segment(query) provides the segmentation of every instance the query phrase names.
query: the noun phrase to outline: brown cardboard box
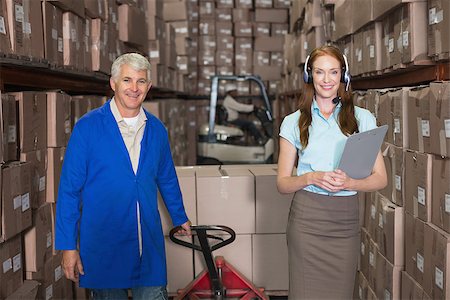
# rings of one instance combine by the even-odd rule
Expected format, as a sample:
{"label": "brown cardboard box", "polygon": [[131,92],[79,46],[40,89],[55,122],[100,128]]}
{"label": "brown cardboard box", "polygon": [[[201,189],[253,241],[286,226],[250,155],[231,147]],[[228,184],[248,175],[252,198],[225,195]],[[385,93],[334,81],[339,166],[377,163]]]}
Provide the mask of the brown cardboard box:
{"label": "brown cardboard box", "polygon": [[108,31],[112,30],[109,24],[105,23],[100,19],[92,19],[91,24],[91,56],[92,64],[91,69],[94,71],[99,71],[108,74],[109,72],[110,65],[107,48],[108,48]]}
{"label": "brown cardboard box", "polygon": [[238,8],[246,8],[250,9],[253,8],[253,1],[251,0],[235,0],[235,7]]}
{"label": "brown cardboard box", "polygon": [[273,4],[273,0],[255,0],[255,8],[272,8]]}
{"label": "brown cardboard box", "polygon": [[2,239],[7,240],[23,231],[32,225],[32,215],[30,197],[31,185],[30,170],[30,163],[25,163],[13,162],[2,166],[2,207],[1,211],[2,217]]}
{"label": "brown cardboard box", "polygon": [[[288,252],[285,234],[255,234],[252,238],[252,263],[253,283],[258,287],[263,287],[267,290],[289,290],[289,283]],[[278,274],[275,277],[274,274]]]}
{"label": "brown cardboard box", "polygon": [[51,2],[43,1],[42,4],[43,19],[44,47],[45,58],[55,65],[59,66],[63,66],[63,35],[62,14],[62,10],[59,8],[51,4]]}
{"label": "brown cardboard box", "polygon": [[220,7],[218,3],[217,3],[215,11],[215,18],[217,22],[229,22],[233,21],[232,16],[233,0],[230,0],[231,4],[231,7]]}
{"label": "brown cardboard box", "polygon": [[359,262],[359,269],[362,274],[363,274],[367,279],[369,275],[369,254],[370,242],[370,238],[369,234],[365,228],[362,228],[361,231],[360,249]]}
{"label": "brown cardboard box", "polygon": [[11,93],[15,98],[18,103],[19,109],[19,125],[20,151],[21,153],[35,151],[33,150],[44,149],[47,147],[46,125],[47,127],[47,115],[46,94],[42,92],[18,92],[16,93]]}
{"label": "brown cardboard box", "polygon": [[409,149],[427,153],[431,152],[430,151],[430,90],[430,86],[419,86],[421,87],[414,88],[409,91],[409,99],[407,102],[407,112],[408,124],[407,122],[409,141]]}
{"label": "brown cardboard box", "polygon": [[275,80],[281,80],[281,72],[282,70],[280,66],[264,66],[254,65],[253,69],[254,74],[260,76],[262,80],[270,80],[268,81]]}
{"label": "brown cardboard box", "polygon": [[[203,36],[199,36],[198,45],[199,50],[212,51],[214,51],[216,48],[216,38],[213,36],[209,36],[201,35]],[[220,39],[223,39],[223,37],[220,37]]]}
{"label": "brown cardboard box", "polygon": [[377,254],[377,268],[376,287],[375,292],[379,300],[380,299],[400,299],[401,281],[401,271],[404,266],[395,266],[390,263],[379,251]]}
{"label": "brown cardboard box", "polygon": [[404,150],[398,147],[394,147],[394,162],[392,166],[393,168],[392,172],[393,188],[393,195],[392,199],[394,203],[400,206],[404,206],[404,183],[405,169],[404,160],[405,162],[404,155]]}
{"label": "brown cardboard box", "polygon": [[352,12],[351,14],[351,18],[350,18],[353,23],[352,27],[353,27],[354,32],[358,30],[362,27],[374,20],[373,9],[373,2],[375,2],[378,0],[349,0],[354,3],[350,4]]}
{"label": "brown cardboard box", "polygon": [[53,5],[60,7],[63,11],[70,11],[76,14],[80,17],[84,18],[85,16],[85,6],[84,1],[66,0],[49,0],[51,1]]}
{"label": "brown cardboard box", "polygon": [[250,234],[255,232],[255,201],[254,178],[252,174],[247,170],[230,170],[224,171],[199,169],[196,174],[197,194],[197,208],[198,224],[230,225],[235,230],[237,234]]}
{"label": "brown cardboard box", "polygon": [[337,0],[334,7],[335,25],[336,23],[335,29],[333,33],[333,39],[338,40],[354,32],[353,23],[353,19],[348,16],[352,16],[352,10],[353,0]]}
{"label": "brown cardboard box", "polygon": [[199,35],[205,35],[214,36],[216,33],[216,28],[215,30],[216,24],[216,23],[214,20],[206,19],[204,20],[199,21]]}
{"label": "brown cardboard box", "polygon": [[216,65],[219,66],[234,65],[234,55],[233,51],[225,50],[218,50],[216,53],[216,57],[215,62],[216,60]]}
{"label": "brown cardboard box", "polygon": [[84,42],[83,35],[85,31],[85,24],[83,21],[83,19],[71,12],[64,12],[63,15],[63,62],[65,66],[71,66],[75,68],[80,70],[84,69],[84,52],[85,46]]}
{"label": "brown cardboard box", "polygon": [[23,285],[20,286],[16,291],[6,298],[6,300],[21,300],[32,299],[36,299],[38,290],[38,286],[41,284],[37,281],[31,280],[24,280]]}
{"label": "brown cardboard box", "polygon": [[[164,20],[161,19],[157,16],[147,16],[148,40],[165,39],[165,25]],[[184,34],[186,36],[190,35],[189,34],[188,28],[186,25]],[[174,21],[169,23],[173,24],[172,25],[179,22],[185,23],[187,21]],[[178,31],[184,30],[180,28]],[[179,33],[181,32],[177,32],[177,34]]]}
{"label": "brown cardboard box", "polygon": [[322,11],[321,2],[318,0],[312,0],[314,1],[309,1],[306,3],[304,20],[303,23],[303,30],[308,31],[312,29],[314,27],[318,27],[323,25],[322,15]]}
{"label": "brown cardboard box", "polygon": [[136,7],[127,5],[120,5],[118,10],[119,22],[119,40],[135,45],[142,46],[146,45],[147,38],[147,31],[145,15],[143,11]]}
{"label": "brown cardboard box", "polygon": [[71,132],[70,115],[70,108],[71,110],[70,102],[71,100],[69,95],[62,92],[47,92],[47,147],[63,147],[67,146],[68,141],[70,137]]}
{"label": "brown cardboard box", "polygon": [[94,18],[99,18],[103,19],[104,18],[105,10],[106,10],[105,3],[107,2],[103,1],[89,0],[84,0],[85,10],[86,16],[88,16],[91,18],[96,19]]}
{"label": "brown cardboard box", "polygon": [[425,294],[425,292],[421,286],[405,271],[401,271],[401,298],[399,299],[406,299],[431,300],[432,298]]}
{"label": "brown cardboard box", "polygon": [[403,3],[414,2],[420,2],[424,0],[376,0],[374,1],[373,2],[373,11],[374,19],[376,19],[385,14],[391,11]]}
{"label": "brown cardboard box", "polygon": [[250,15],[250,10],[247,8],[234,8],[232,12],[233,16],[233,21],[237,21],[238,20],[244,22],[248,22],[252,21]]}
{"label": "brown cardboard box", "polygon": [[404,265],[404,225],[403,221],[404,213],[403,207],[396,206],[396,205],[384,197],[381,196],[377,198],[378,212],[377,218],[378,220],[377,235],[375,240],[379,247],[380,252],[392,265],[400,267]]}
{"label": "brown cardboard box", "polygon": [[3,140],[2,144],[2,148],[0,152],[2,153],[2,161],[5,162],[17,160],[18,148],[17,142],[18,128],[17,116],[16,111],[17,111],[15,98],[12,95],[4,94],[1,95],[2,107],[2,127],[3,131],[1,136]]}
{"label": "brown cardboard box", "polygon": [[[223,36],[221,35],[227,36],[231,36],[233,33],[233,23],[231,22],[216,22],[216,36]],[[236,24],[238,23],[235,23],[235,27],[236,29]]]}
{"label": "brown cardboard box", "polygon": [[283,51],[284,38],[279,36],[275,37],[267,37],[261,36],[263,37],[256,37],[255,40],[254,50],[259,51]]}
{"label": "brown cardboard box", "polygon": [[[196,194],[195,177],[195,169],[189,168],[177,167],[176,170],[179,182],[180,187],[183,197],[183,203],[188,217],[193,224],[197,224]],[[173,225],[169,214],[164,204],[162,197],[158,193],[158,202],[159,210],[161,214],[161,218],[164,235],[168,236],[170,231],[173,227]]]}
{"label": "brown cardboard box", "polygon": [[407,212],[405,214],[405,234],[404,238],[405,244],[405,269],[407,273],[413,277],[415,281],[419,283],[422,287],[424,283],[425,261],[425,222],[417,218],[416,218]]}
{"label": "brown cardboard box", "polygon": [[18,289],[22,286],[23,282],[22,254],[22,249],[21,236],[19,235],[14,238],[10,240],[0,244],[0,260],[2,263],[2,272],[0,272],[0,298],[4,299],[11,295]]}
{"label": "brown cardboard box", "polygon": [[266,8],[256,8],[255,11],[255,22],[259,22],[280,23],[287,23],[288,19],[288,10],[284,9]]}
{"label": "brown cardboard box", "polygon": [[438,58],[442,57],[443,58],[448,57],[448,53],[450,52],[450,38],[448,32],[448,28],[450,28],[450,3],[445,0],[428,0],[428,56],[437,56]]}
{"label": "brown cardboard box", "polygon": [[424,154],[417,152],[405,152],[405,210],[409,213],[421,219],[426,222],[430,222],[431,218],[431,195],[432,155],[428,154]]}
{"label": "brown cardboard box", "polygon": [[386,142],[382,144],[381,149],[382,155],[384,159],[385,166],[387,175],[387,179],[388,183],[387,183],[386,187],[381,190],[378,192],[386,198],[393,202],[393,191],[394,187],[393,170],[395,158],[394,147],[393,145]]}
{"label": "brown cardboard box", "polygon": [[25,271],[30,272],[36,272],[42,269],[44,265],[44,262],[52,257],[53,242],[52,225],[51,216],[52,216],[50,203],[45,203],[33,212],[33,226],[24,232],[25,258]]}
{"label": "brown cardboard box", "polygon": [[378,278],[378,274],[377,269],[381,266],[377,262],[379,258],[378,253],[379,252],[377,244],[370,238],[369,241],[368,256],[369,262],[368,269],[368,273],[369,273],[367,278],[369,283],[369,287],[370,287],[375,291],[376,291],[378,284],[377,286]]}
{"label": "brown cardboard box", "polygon": [[293,194],[280,194],[276,188],[277,172],[276,168],[267,166],[268,167],[250,167],[249,169],[255,178],[256,224],[256,233],[286,233],[286,228],[290,205],[293,198]]}
{"label": "brown cardboard box", "polygon": [[450,210],[450,158],[441,158],[443,157],[433,155],[432,190],[432,213],[431,222],[445,231],[450,232],[450,218],[449,214]]}
{"label": "brown cardboard box", "polygon": [[252,38],[238,37],[236,38],[235,39],[235,45],[236,53],[242,51],[252,51],[253,47],[253,45]]}
{"label": "brown cardboard box", "polygon": [[363,68],[364,72],[370,72],[378,70],[381,70],[382,43],[382,22],[372,22],[363,28],[363,54],[362,52],[363,60]]}
{"label": "brown cardboard box", "polygon": [[364,72],[363,67],[363,50],[362,52],[363,44],[363,31],[359,31],[353,34],[353,50],[351,53],[352,59],[351,57],[352,64],[350,68],[352,76],[353,75],[358,75]]}
{"label": "brown cardboard box", "polygon": [[260,36],[266,36],[266,37],[270,36],[271,30],[271,23],[253,23],[253,34],[255,37]]}
{"label": "brown cardboard box", "polygon": [[232,8],[234,7],[234,0],[217,0],[216,3],[216,12],[217,10],[217,9]]}
{"label": "brown cardboard box", "polygon": [[9,25],[9,17],[7,11],[6,4],[4,1],[0,1],[0,53],[8,54],[12,51],[11,50],[10,29],[8,25]]}
{"label": "brown cardboard box", "polygon": [[164,2],[166,1],[152,0],[144,0],[144,4],[145,4],[147,8],[146,15],[147,13],[147,17],[150,16],[163,16],[164,8]]}
{"label": "brown cardboard box", "polygon": [[427,245],[426,249],[424,289],[426,293],[430,295],[432,299],[447,299],[450,292],[450,282],[447,274],[450,272],[450,235],[447,233],[436,227],[432,224],[427,224],[425,227],[425,245]]}
{"label": "brown cardboard box", "polygon": [[21,153],[20,161],[25,162],[30,162],[31,182],[31,191],[30,196],[31,208],[36,209],[46,202],[46,181],[47,159],[47,155],[46,150],[38,150],[31,152],[25,153]]}
{"label": "brown cardboard box", "polygon": [[253,61],[253,65],[257,65],[262,66],[271,64],[270,63],[270,52],[256,51],[254,51]]}
{"label": "brown cardboard box", "polygon": [[381,65],[382,69],[389,68],[393,66],[397,66],[401,64],[401,53],[399,47],[403,45],[401,44],[402,40],[401,39],[399,43],[398,37],[400,36],[400,32],[402,23],[402,10],[394,10],[393,12],[387,15],[381,19],[382,25],[382,41],[384,41],[382,45],[382,54],[381,59],[382,63]]}
{"label": "brown cardboard box", "polygon": [[167,21],[171,21],[186,20],[188,15],[187,12],[187,8],[186,3],[187,1],[182,0],[180,1],[174,1],[170,2],[164,1],[163,15],[163,19],[167,22]]}
{"label": "brown cardboard box", "polygon": [[355,293],[353,298],[356,299],[361,300],[368,299],[368,295],[367,297],[369,287],[368,284],[368,282],[364,275],[359,271],[358,273],[357,271],[357,284]]}
{"label": "brown cardboard box", "polygon": [[239,21],[241,22],[234,22],[234,36],[237,37],[250,37],[250,39],[253,35],[253,23],[249,22],[245,22]]}
{"label": "brown cardboard box", "polygon": [[47,171],[46,194],[46,201],[54,204],[57,200],[59,182],[62,166],[65,150],[65,148],[47,148],[48,164]]}
{"label": "brown cardboard box", "polygon": [[198,3],[199,11],[199,16],[200,20],[211,19],[209,20],[214,20],[215,14],[215,4],[213,0],[203,0],[205,1],[201,1]]}
{"label": "brown cardboard box", "polygon": [[426,1],[424,2],[417,2],[405,4],[400,8],[402,17],[402,23],[400,26],[398,41],[401,41],[401,47],[399,47],[402,57],[402,63],[407,63],[415,61],[419,61],[428,60],[427,50],[427,44],[424,40],[424,37],[427,36],[427,18],[428,14]]}
{"label": "brown cardboard box", "polygon": [[393,124],[392,113],[392,106],[391,102],[392,100],[390,96],[389,92],[384,93],[380,94],[378,107],[377,122],[379,126],[384,125],[388,125],[388,130],[385,137],[385,141],[391,144],[393,144],[393,129],[392,122]]}
{"label": "brown cardboard box", "polygon": [[450,155],[450,82],[430,82],[430,142],[431,143],[430,152],[439,155],[449,157]]}
{"label": "brown cardboard box", "polygon": [[391,100],[393,122],[392,124],[393,128],[392,132],[393,136],[393,141],[396,146],[405,148],[409,148],[408,129],[407,123],[408,117],[408,111],[407,106],[409,99],[409,88],[403,86],[403,88],[395,90],[390,91],[389,93]]}

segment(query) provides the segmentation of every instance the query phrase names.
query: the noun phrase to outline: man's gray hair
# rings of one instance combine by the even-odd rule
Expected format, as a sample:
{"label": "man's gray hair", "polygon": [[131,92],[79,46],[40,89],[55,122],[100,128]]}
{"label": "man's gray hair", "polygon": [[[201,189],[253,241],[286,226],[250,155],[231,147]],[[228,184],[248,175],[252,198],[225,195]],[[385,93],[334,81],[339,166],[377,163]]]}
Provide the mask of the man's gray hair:
{"label": "man's gray hair", "polygon": [[130,66],[133,70],[138,71],[145,70],[147,73],[147,78],[150,82],[151,78],[151,67],[150,63],[147,58],[137,53],[125,53],[117,58],[113,63],[111,69],[111,76],[114,80],[118,79],[120,73],[121,67],[125,64]]}

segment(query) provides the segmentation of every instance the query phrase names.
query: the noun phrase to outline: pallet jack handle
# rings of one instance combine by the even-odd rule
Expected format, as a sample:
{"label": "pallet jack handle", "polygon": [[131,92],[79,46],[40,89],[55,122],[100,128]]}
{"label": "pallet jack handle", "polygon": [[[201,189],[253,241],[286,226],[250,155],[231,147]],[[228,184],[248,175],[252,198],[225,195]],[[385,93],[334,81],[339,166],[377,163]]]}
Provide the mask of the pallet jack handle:
{"label": "pallet jack handle", "polygon": [[[221,277],[219,273],[212,255],[212,251],[216,250],[233,242],[236,237],[234,230],[226,226],[220,225],[192,225],[191,228],[193,235],[197,235],[200,245],[194,244],[194,242],[190,243],[177,238],[176,232],[180,229],[177,226],[170,231],[169,236],[172,241],[177,244],[202,252],[207,266],[215,298],[221,300],[224,296],[224,290]],[[207,231],[216,231],[229,234],[230,236],[225,239],[221,236],[208,234]],[[210,246],[208,239],[214,239],[222,241],[211,246]]]}

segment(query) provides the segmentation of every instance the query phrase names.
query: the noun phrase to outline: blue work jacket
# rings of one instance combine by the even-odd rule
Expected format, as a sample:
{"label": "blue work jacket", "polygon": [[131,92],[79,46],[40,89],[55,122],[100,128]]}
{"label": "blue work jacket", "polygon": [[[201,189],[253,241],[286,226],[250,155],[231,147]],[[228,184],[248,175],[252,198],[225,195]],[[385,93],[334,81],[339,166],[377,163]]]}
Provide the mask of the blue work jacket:
{"label": "blue work jacket", "polygon": [[[80,276],[80,286],[88,288],[127,288],[141,286],[161,286],[167,284],[167,279],[164,240],[157,202],[157,193],[159,189],[175,227],[188,221],[183,205],[181,193],[172,158],[166,129],[158,119],[146,111],[147,120],[143,137],[137,173],[134,173],[129,155],[108,101],[105,105],[84,115],[75,125],[65,154],[57,199],[55,239],[56,250],[64,250],[79,249],[85,275]],[[142,239],[142,256],[139,250],[137,204],[139,202]]]}

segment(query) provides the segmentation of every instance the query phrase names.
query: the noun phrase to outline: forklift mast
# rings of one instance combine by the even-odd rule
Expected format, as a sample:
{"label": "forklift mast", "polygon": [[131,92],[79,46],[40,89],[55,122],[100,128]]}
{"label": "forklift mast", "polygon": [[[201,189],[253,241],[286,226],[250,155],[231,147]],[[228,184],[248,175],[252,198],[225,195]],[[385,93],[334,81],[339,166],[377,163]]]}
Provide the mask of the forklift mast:
{"label": "forklift mast", "polygon": [[264,104],[267,110],[266,111],[268,119],[271,121],[273,120],[273,115],[271,105],[267,94],[266,89],[260,77],[253,75],[216,75],[211,78],[210,110],[209,117],[209,121],[208,142],[216,142],[216,137],[214,133],[215,120],[216,116],[216,110],[218,97],[219,83],[221,80],[232,81],[253,81],[257,83],[259,87]]}

